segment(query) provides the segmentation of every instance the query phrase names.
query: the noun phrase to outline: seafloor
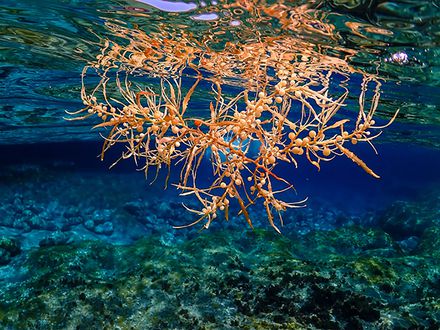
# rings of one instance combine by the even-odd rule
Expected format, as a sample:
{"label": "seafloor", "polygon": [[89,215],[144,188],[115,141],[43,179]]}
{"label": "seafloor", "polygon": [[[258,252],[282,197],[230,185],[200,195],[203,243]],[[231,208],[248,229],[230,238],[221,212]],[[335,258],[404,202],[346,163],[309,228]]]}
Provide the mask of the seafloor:
{"label": "seafloor", "polygon": [[279,235],[263,221],[253,230],[246,228],[244,219],[233,217],[228,223],[220,221],[207,231],[199,232],[199,227],[175,231],[171,226],[177,222],[191,222],[192,215],[182,210],[180,203],[170,192],[162,194],[160,185],[147,186],[141,173],[119,170],[109,171],[45,156],[45,162],[3,163],[0,173],[0,285],[0,324],[2,329],[440,329],[440,195],[438,190],[426,191],[422,196],[391,203],[381,208],[355,215],[315,199],[311,200],[307,208],[295,210],[286,215],[283,235]]}

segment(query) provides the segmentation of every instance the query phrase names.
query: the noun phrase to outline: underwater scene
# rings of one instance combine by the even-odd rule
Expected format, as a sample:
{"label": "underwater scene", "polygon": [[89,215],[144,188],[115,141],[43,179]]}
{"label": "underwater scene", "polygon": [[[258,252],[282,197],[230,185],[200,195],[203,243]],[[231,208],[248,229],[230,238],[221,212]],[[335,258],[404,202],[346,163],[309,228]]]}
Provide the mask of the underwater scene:
{"label": "underwater scene", "polygon": [[0,13],[0,329],[440,329],[440,1],[392,0],[272,0],[187,0],[62,0],[1,0]]}

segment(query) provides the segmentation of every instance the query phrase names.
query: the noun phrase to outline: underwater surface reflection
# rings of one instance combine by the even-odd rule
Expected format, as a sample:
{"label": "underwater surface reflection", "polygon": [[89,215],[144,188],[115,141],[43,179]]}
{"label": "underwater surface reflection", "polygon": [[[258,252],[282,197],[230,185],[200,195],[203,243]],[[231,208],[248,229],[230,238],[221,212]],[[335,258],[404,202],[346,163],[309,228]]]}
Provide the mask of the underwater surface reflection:
{"label": "underwater surface reflection", "polygon": [[163,0],[117,1],[3,1],[0,5],[0,225],[0,325],[6,329],[440,329],[440,61],[440,4],[436,1],[282,1],[167,1]]}

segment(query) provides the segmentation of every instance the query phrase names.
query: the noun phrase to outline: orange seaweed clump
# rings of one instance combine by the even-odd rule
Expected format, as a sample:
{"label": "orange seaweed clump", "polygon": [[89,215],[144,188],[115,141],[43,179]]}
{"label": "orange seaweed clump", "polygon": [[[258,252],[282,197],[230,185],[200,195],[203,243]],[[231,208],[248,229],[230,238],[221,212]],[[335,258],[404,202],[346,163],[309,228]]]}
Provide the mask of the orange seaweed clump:
{"label": "orange seaweed clump", "polygon": [[[133,158],[147,172],[151,168],[172,170],[173,163],[182,165],[179,181],[174,183],[183,196],[192,195],[200,202],[200,209],[184,207],[197,215],[196,221],[180,228],[202,223],[205,229],[222,213],[228,220],[231,201],[235,200],[248,224],[253,225],[247,209],[261,199],[270,224],[277,232],[282,224],[281,212],[289,208],[303,207],[305,201],[288,202],[281,199],[282,192],[293,188],[292,179],[280,176],[276,173],[277,164],[288,163],[297,168],[299,157],[304,157],[319,170],[323,162],[331,161],[335,156],[346,156],[375,178],[380,177],[350,150],[350,146],[362,142],[371,143],[386,125],[378,126],[373,118],[379,102],[381,82],[376,76],[356,70],[344,60],[323,55],[314,51],[312,46],[291,36],[264,39],[243,44],[227,44],[222,51],[211,50],[194,39],[185,35],[161,37],[137,30],[109,24],[116,37],[125,37],[129,42],[125,46],[106,40],[96,60],[84,68],[81,96],[85,107],[74,114],[78,120],[97,115],[102,122],[94,127],[109,129],[103,145],[102,158],[110,147],[119,142],[127,146],[120,159]],[[200,81],[211,84],[209,108],[204,116],[194,116],[188,108],[191,99],[196,92],[201,90]],[[198,175],[202,162],[208,156],[212,164],[212,180],[209,185],[201,185]],[[356,96],[357,102],[348,109],[349,83],[354,76],[361,79],[360,91]],[[91,69],[102,79],[91,89],[87,88],[84,80]],[[157,86],[147,85],[139,77],[153,77],[161,82]],[[222,87],[226,84],[236,86],[236,95],[224,93]],[[182,79],[192,80],[192,87],[185,89],[182,85]]]}

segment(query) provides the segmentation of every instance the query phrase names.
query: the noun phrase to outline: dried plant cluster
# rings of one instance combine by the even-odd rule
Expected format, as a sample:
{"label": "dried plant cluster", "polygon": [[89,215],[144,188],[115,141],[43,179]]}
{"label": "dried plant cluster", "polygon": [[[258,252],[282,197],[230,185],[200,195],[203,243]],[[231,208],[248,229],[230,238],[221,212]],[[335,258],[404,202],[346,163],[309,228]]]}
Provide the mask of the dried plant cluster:
{"label": "dried plant cluster", "polygon": [[[280,163],[288,163],[296,167],[299,157],[304,157],[319,170],[321,165],[337,156],[348,157],[373,177],[380,177],[349,149],[358,142],[372,143],[386,125],[378,126],[373,118],[378,105],[381,83],[376,76],[360,72],[341,59],[325,56],[314,50],[313,46],[294,37],[262,38],[242,44],[227,43],[222,51],[214,51],[195,38],[184,34],[148,35],[140,30],[113,24],[107,25],[117,38],[127,40],[125,44],[106,40],[96,60],[84,68],[83,77],[97,74],[101,81],[92,88],[83,80],[81,95],[85,107],[74,114],[78,120],[97,115],[102,122],[94,127],[107,128],[102,154],[118,142],[127,146],[120,159],[134,158],[147,173],[150,167],[171,169],[175,164],[181,164],[180,180],[175,185],[183,195],[194,195],[201,204],[199,209],[185,208],[198,215],[194,222],[182,227],[191,226],[201,222],[206,229],[221,212],[228,220],[228,211],[233,200],[251,228],[252,222],[248,212],[248,207],[261,199],[272,227],[279,232],[276,214],[282,223],[281,211],[303,206],[305,201],[288,202],[281,199],[282,192],[293,188],[291,177],[283,177],[275,170]],[[194,116],[188,107],[194,93],[201,90],[203,85],[211,84],[211,91],[202,90],[211,100],[204,116]],[[206,186],[206,178],[197,178],[202,163],[208,157],[212,165],[212,181]],[[146,87],[146,78],[156,78],[157,86]],[[225,85],[234,86],[235,96],[223,91]],[[358,93],[348,90],[358,80]],[[188,89],[181,83],[186,80],[191,82]]]}

